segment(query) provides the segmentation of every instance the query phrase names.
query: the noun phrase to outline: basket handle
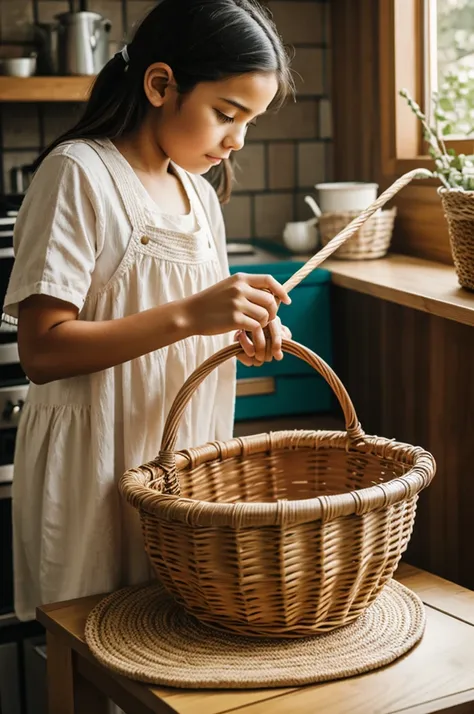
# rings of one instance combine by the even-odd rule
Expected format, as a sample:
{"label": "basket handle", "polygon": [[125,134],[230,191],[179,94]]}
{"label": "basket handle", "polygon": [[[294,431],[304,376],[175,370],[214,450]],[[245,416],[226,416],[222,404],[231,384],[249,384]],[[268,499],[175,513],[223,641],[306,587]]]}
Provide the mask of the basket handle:
{"label": "basket handle", "polygon": [[399,178],[387,189],[367,208],[363,211],[354,219],[328,243],[317,253],[311,258],[283,284],[283,288],[288,292],[295,287],[311,273],[314,269],[320,265],[343,244],[356,233],[375,212],[381,208],[403,188],[415,178],[422,179],[431,177],[431,172],[425,169],[419,168],[406,173]]}
{"label": "basket handle", "polygon": [[[185,409],[194,393],[206,377],[221,364],[230,358],[244,353],[242,349],[238,344],[227,346],[209,358],[191,374],[176,396],[167,418],[164,429],[160,453],[156,458],[157,465],[162,469],[164,476],[163,493],[178,495],[180,491],[179,482],[177,474],[175,449],[179,425]],[[352,402],[344,386],[339,378],[325,361],[309,349],[298,343],[291,340],[282,340],[282,350],[299,358],[306,362],[318,372],[326,381],[334,393],[343,411],[346,431],[350,442],[363,441],[365,434],[361,427]]]}

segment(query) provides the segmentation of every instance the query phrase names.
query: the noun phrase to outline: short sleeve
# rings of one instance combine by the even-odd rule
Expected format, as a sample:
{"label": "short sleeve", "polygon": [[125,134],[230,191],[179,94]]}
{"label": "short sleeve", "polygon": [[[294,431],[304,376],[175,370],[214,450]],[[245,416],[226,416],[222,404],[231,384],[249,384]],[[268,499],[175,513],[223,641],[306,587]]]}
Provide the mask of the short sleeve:
{"label": "short sleeve", "polygon": [[18,304],[33,294],[43,294],[69,302],[81,310],[89,290],[99,248],[99,236],[101,232],[101,210],[97,194],[84,167],[76,160],[60,153],[49,155],[43,162],[36,173],[21,207],[15,226],[14,237],[14,247],[15,259],[4,303],[4,311],[7,316],[18,318]]}

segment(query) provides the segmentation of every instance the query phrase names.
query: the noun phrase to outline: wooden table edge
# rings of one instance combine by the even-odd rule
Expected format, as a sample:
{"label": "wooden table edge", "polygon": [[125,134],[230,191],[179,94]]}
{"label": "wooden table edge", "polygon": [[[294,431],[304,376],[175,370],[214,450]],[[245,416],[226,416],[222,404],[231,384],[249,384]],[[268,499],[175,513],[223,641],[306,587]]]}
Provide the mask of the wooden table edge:
{"label": "wooden table edge", "polygon": [[[97,671],[101,666],[90,651],[84,639],[72,632],[67,630],[55,619],[61,611],[68,610],[79,603],[83,608],[87,602],[88,612],[108,594],[102,594],[37,607],[37,619],[45,628],[78,655],[84,658]],[[428,587],[426,592],[409,583],[417,578],[423,577],[437,587],[447,591],[448,597],[455,593],[471,598],[474,610],[474,592],[406,563],[400,563],[394,577],[418,594],[426,606],[433,607],[448,617],[452,617],[474,627],[474,612],[471,621],[433,603],[434,598]],[[106,674],[120,687],[123,679],[127,681],[129,687],[133,686],[138,701],[146,707],[153,702],[156,710],[157,695],[163,705],[162,712],[179,712],[172,707],[173,695],[182,695],[184,690],[178,688],[175,693],[171,688],[145,685],[126,678],[107,669]],[[399,710],[400,714],[427,714],[437,709],[429,709],[430,702],[426,701],[409,708]],[[278,694],[269,688],[268,699],[260,701],[268,701],[289,695],[302,687],[286,687],[284,691],[279,690]],[[457,693],[445,698],[448,703],[451,698],[456,705],[474,701],[474,689],[471,699],[462,700],[463,692]],[[251,704],[245,705],[222,710],[221,714],[228,712],[251,711]],[[87,676],[88,665],[78,667],[82,676]],[[159,692],[161,688],[166,689],[166,698],[171,704],[161,698]],[[459,714],[471,714],[470,710],[461,709]],[[466,697],[471,697],[471,690],[466,690]]]}

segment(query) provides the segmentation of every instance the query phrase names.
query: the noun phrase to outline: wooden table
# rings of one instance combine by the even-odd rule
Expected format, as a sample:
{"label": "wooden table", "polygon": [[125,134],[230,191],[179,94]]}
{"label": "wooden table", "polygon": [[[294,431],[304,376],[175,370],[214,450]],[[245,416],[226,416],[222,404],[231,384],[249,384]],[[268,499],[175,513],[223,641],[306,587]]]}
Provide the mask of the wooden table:
{"label": "wooden table", "polygon": [[420,595],[426,606],[427,626],[423,639],[412,651],[388,667],[363,675],[339,681],[297,688],[239,691],[181,690],[143,685],[114,674],[99,665],[90,654],[83,638],[85,621],[89,612],[101,598],[96,596],[38,608],[37,617],[47,630],[49,699],[49,714],[106,714],[108,696],[129,714],[175,713],[182,714],[306,714],[395,714],[427,714],[433,712],[452,712],[458,714],[474,714],[474,593],[447,581],[402,563],[397,572],[396,578]]}

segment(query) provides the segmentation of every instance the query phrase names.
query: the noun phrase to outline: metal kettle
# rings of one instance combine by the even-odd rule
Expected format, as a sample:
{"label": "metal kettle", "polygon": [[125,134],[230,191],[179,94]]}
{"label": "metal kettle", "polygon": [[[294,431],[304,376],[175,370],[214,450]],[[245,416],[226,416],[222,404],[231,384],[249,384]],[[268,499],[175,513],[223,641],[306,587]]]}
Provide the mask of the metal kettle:
{"label": "metal kettle", "polygon": [[98,13],[86,11],[81,12],[69,12],[60,14],[55,17],[58,23],[58,40],[57,44],[58,56],[58,70],[60,74],[71,75],[97,75],[109,59],[109,35],[111,28],[111,22]]}

